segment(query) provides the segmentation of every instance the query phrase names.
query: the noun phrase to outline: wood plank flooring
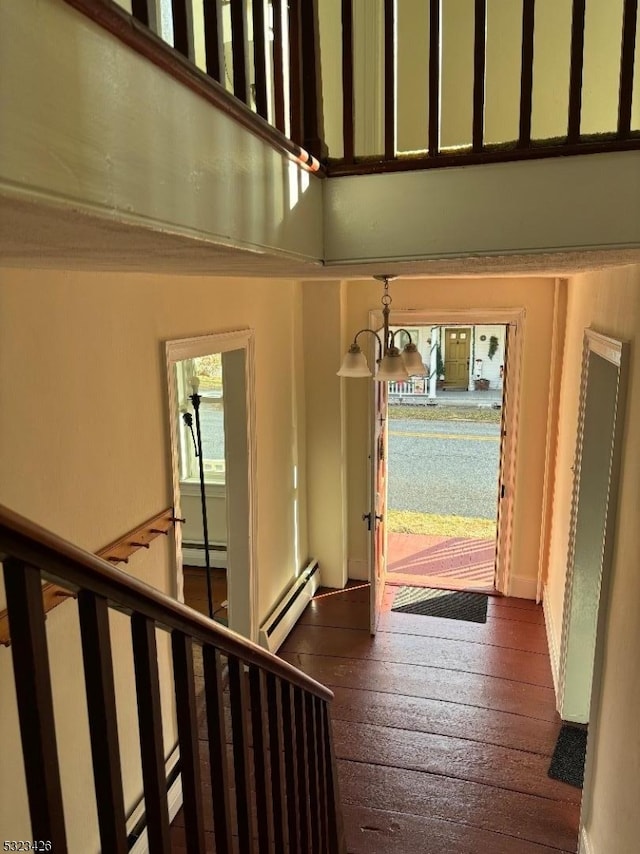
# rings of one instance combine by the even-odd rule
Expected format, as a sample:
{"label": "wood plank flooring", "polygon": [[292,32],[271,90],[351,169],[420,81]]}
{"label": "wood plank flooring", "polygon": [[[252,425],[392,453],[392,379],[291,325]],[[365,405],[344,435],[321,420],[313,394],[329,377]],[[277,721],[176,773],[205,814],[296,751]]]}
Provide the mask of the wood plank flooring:
{"label": "wood plank flooring", "polygon": [[[320,591],[280,650],[281,656],[333,689],[332,720],[349,854],[556,854],[576,851],[581,791],[548,778],[547,771],[560,726],[555,706],[542,610],[529,601],[491,597],[486,625],[391,612],[397,588],[387,587],[378,635],[371,639],[368,629],[368,585],[353,582],[343,591]],[[211,790],[204,723],[200,714],[200,741],[205,801],[210,804]],[[172,826],[172,854],[186,854],[182,811]],[[188,601],[206,605],[202,574],[192,579]],[[206,821],[207,851],[215,852],[210,814]],[[196,674],[201,694],[201,666],[196,659]]]}
{"label": "wood plank flooring", "polygon": [[391,612],[395,588],[387,587],[378,635],[371,639],[368,630],[368,586],[354,584],[346,591],[317,596],[279,652],[282,657],[331,687],[335,694],[332,713],[349,854],[545,854],[576,851],[581,791],[546,776],[559,728],[541,608],[526,600],[490,598],[486,625]]}
{"label": "wood plank flooring", "polygon": [[[184,593],[185,603],[206,616],[209,616],[206,577],[206,570],[201,567],[183,566],[184,582]],[[226,570],[219,568],[211,568],[212,584],[212,595],[215,618],[226,624],[228,619],[227,607],[222,607],[222,603],[228,598],[227,587]]]}

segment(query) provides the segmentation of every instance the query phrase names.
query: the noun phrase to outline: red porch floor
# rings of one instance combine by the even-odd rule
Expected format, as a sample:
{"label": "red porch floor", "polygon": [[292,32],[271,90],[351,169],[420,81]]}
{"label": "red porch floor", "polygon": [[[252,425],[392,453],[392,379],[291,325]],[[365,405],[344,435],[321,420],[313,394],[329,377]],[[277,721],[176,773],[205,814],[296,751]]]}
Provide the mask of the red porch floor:
{"label": "red porch floor", "polygon": [[490,590],[494,589],[495,540],[400,533],[388,533],[387,583],[417,586],[430,586]]}

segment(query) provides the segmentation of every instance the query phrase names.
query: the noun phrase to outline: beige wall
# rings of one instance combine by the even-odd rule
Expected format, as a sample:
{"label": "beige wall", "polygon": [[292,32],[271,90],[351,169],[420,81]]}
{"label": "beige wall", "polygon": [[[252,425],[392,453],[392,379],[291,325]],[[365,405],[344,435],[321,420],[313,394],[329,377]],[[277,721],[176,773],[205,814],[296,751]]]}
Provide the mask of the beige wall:
{"label": "beige wall", "polygon": [[[256,334],[256,382],[259,620],[264,618],[295,575],[293,464],[295,453],[301,473],[300,490],[305,491],[304,441],[297,442],[297,430],[304,430],[302,382],[301,365],[301,285],[287,282],[185,278],[139,275],[0,271],[0,502],[93,551],[172,503],[163,340],[251,326]],[[62,754],[65,804],[73,818],[69,823],[71,853],[86,854],[97,848],[87,729],[81,685],[77,677],[81,669],[75,604],[67,603],[55,610],[47,620]],[[11,678],[10,650],[0,647],[0,838],[29,838]],[[136,800],[140,791],[130,656],[117,651],[129,648],[128,629],[119,615],[120,626],[114,631],[121,734],[129,803]],[[126,569],[170,593],[176,589],[170,545],[162,538],[147,551],[135,555]],[[160,660],[164,689],[167,751],[175,743],[166,647]],[[304,500],[298,508],[299,560],[308,558]]]}
{"label": "beige wall", "polygon": [[272,250],[316,261],[322,254],[322,181],[306,172],[302,177],[298,166],[101,28],[61,0],[23,0],[0,4],[0,193],[23,199],[75,205],[95,215],[218,244],[238,246],[259,251]]}
{"label": "beige wall", "polygon": [[344,332],[346,283],[338,281],[306,282],[303,286],[303,316],[305,371],[305,394],[307,427],[308,523],[310,552],[319,559],[323,586],[342,587],[347,581],[347,472],[345,464],[347,436],[346,429],[345,382],[341,383],[336,373],[347,345]]}
{"label": "beige wall", "polygon": [[560,631],[565,577],[572,477],[570,470],[574,457],[583,331],[590,326],[600,332],[631,342],[631,358],[622,450],[622,466],[618,503],[613,564],[605,636],[599,639],[603,660],[601,696],[592,710],[590,752],[595,783],[586,800],[587,807],[584,819],[594,852],[624,854],[637,848],[637,806],[640,801],[640,737],[637,725],[637,711],[640,706],[640,680],[638,676],[638,658],[640,654],[640,622],[637,611],[640,594],[640,536],[638,526],[638,507],[640,503],[640,442],[638,428],[640,417],[640,351],[636,345],[640,328],[640,266],[576,276],[569,281],[566,342],[560,407],[558,452],[549,580],[547,590],[548,604],[553,611],[556,633]]}
{"label": "beige wall", "polygon": [[[554,285],[553,279],[528,279],[424,280],[397,280],[390,285],[394,309],[425,309],[429,310],[471,308],[525,308],[519,445],[516,463],[516,488],[513,545],[513,574],[520,585],[532,584],[534,591],[537,577],[546,434],[548,389],[551,366],[549,348],[553,319]],[[359,561],[366,560],[366,530],[360,515],[367,510],[369,381],[349,380],[347,384],[349,543],[349,559]],[[379,283],[370,281],[354,281],[347,284],[347,329],[352,333],[368,325],[370,309],[378,310],[381,292]]]}

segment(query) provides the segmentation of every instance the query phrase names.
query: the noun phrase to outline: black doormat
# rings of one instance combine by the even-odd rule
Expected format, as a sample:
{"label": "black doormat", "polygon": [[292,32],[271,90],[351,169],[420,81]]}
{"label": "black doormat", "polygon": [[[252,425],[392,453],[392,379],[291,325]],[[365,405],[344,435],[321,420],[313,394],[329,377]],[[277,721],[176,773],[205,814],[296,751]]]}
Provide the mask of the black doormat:
{"label": "black doormat", "polygon": [[549,777],[579,788],[583,787],[584,770],[587,740],[587,730],[582,728],[565,724],[561,728],[556,744],[548,774]]}
{"label": "black doormat", "polygon": [[483,594],[416,587],[401,587],[394,599],[391,611],[482,623],[486,623],[488,596]]}

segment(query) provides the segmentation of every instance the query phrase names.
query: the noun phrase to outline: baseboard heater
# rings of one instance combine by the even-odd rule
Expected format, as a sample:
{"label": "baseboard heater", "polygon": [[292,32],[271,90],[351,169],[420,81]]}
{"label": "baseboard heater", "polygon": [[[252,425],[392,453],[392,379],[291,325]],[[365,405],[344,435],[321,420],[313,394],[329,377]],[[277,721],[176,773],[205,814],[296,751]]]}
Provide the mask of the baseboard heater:
{"label": "baseboard heater", "polygon": [[260,644],[274,654],[288,635],[320,585],[320,578],[319,565],[317,559],[312,559],[260,628]]}

